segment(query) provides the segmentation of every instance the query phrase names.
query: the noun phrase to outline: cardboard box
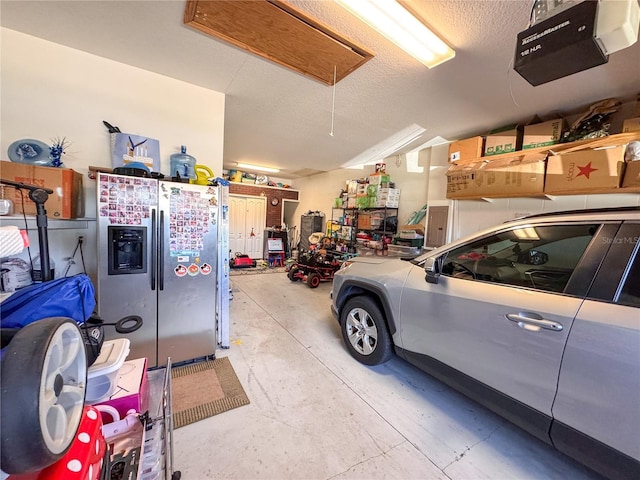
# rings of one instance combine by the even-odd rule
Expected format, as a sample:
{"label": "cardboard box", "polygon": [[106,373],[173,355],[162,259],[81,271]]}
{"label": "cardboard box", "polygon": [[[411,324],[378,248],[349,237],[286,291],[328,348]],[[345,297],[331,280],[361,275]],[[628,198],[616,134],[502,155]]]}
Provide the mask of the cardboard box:
{"label": "cardboard box", "polygon": [[398,208],[399,206],[399,200],[396,198],[376,198],[374,203],[371,206],[371,208]]}
{"label": "cardboard box", "polygon": [[375,201],[375,197],[360,196],[356,196],[356,207],[359,209],[363,209],[370,208],[372,201]]}
{"label": "cardboard box", "polygon": [[634,161],[628,162],[626,164],[622,187],[640,187],[640,161]]}
{"label": "cardboard box", "polygon": [[543,147],[559,143],[563,132],[566,128],[566,123],[564,119],[556,119],[545,122],[525,126],[522,147],[523,150],[527,149]]}
{"label": "cardboard box", "polygon": [[403,225],[400,227],[400,231],[411,231],[416,232],[419,236],[424,236],[424,226],[420,224],[416,224],[418,225]]}
{"label": "cardboard box", "polygon": [[513,125],[492,131],[486,136],[484,150],[484,156],[490,156],[514,152],[521,149],[522,145],[524,129],[524,125]]}
{"label": "cardboard box", "polygon": [[366,188],[366,194],[367,196],[376,197],[378,193],[378,185],[373,184],[369,184]]}
{"label": "cardboard box", "polygon": [[625,146],[616,146],[618,147],[606,148],[597,150],[587,149],[559,155],[553,155],[548,158],[547,170],[545,182],[545,192],[550,194],[557,193],[582,192],[586,193],[593,191],[619,188],[623,177],[625,164],[624,159]]}
{"label": "cardboard box", "polygon": [[449,146],[449,156],[448,158],[450,163],[465,163],[474,161],[482,156],[484,144],[484,137],[480,136],[470,138],[453,142]]}
{"label": "cardboard box", "polygon": [[[84,216],[84,206],[83,175],[71,169],[39,166],[6,161],[0,161],[0,177],[17,182],[35,185],[53,190],[53,194],[50,194],[44,206],[47,213],[47,217],[57,219],[67,219],[80,218]],[[5,188],[5,194],[9,193],[14,204],[14,212],[18,215],[23,214],[21,190]],[[36,215],[36,205],[28,196],[28,191],[22,190],[24,197],[24,215]]]}
{"label": "cardboard box", "polygon": [[399,205],[400,191],[399,189],[381,188],[379,190],[372,207],[379,208],[385,207],[390,208],[398,208]]}
{"label": "cardboard box", "polygon": [[540,195],[544,193],[545,162],[546,153],[530,153],[489,160],[485,159],[470,163],[451,166],[447,172],[447,199],[465,198],[500,197],[513,196]]}
{"label": "cardboard box", "polygon": [[371,216],[370,214],[360,214],[358,215],[357,224],[357,228],[360,229],[372,229]]}
{"label": "cardboard box", "polygon": [[404,230],[404,229],[400,231],[399,236],[400,239],[412,239],[425,238],[421,235],[415,231],[413,230]]}
{"label": "cardboard box", "polygon": [[386,174],[382,173],[377,173],[369,176],[368,179],[370,185],[382,185],[387,186],[390,181],[390,176]]}
{"label": "cardboard box", "polygon": [[625,133],[637,131],[640,131],[640,117],[633,117],[635,118],[630,118],[625,120],[623,123],[623,127],[622,132]]}
{"label": "cardboard box", "polygon": [[398,188],[379,188],[377,192],[378,196],[386,196],[391,198],[398,197],[399,199],[400,193],[400,189]]}
{"label": "cardboard box", "polygon": [[355,195],[357,194],[358,186],[359,184],[357,180],[351,180],[347,182],[347,191],[348,195]]}
{"label": "cardboard box", "polygon": [[338,238],[343,239],[350,240],[352,236],[352,227],[350,226],[342,226],[338,232],[338,234],[337,232]]}

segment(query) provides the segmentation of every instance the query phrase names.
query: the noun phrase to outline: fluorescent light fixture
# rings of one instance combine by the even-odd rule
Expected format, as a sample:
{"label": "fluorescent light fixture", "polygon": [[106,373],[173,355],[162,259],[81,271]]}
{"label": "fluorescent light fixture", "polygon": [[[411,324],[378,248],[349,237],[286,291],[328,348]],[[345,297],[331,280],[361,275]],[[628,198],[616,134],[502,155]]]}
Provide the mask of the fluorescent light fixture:
{"label": "fluorescent light fixture", "polygon": [[429,68],[434,67],[454,57],[456,52],[437,36],[425,25],[395,0],[334,0],[339,4],[383,35]]}
{"label": "fluorescent light fixture", "polygon": [[341,166],[344,168],[359,168],[363,165],[369,165],[377,163],[394,154],[404,153],[400,151],[422,136],[426,130],[422,127],[416,124],[412,124],[381,142],[372,147],[353,158]]}
{"label": "fluorescent light fixture", "polygon": [[242,163],[237,163],[237,167],[246,169],[251,170],[261,171],[273,173],[276,173],[280,171],[279,169],[271,167],[259,166],[250,164]]}

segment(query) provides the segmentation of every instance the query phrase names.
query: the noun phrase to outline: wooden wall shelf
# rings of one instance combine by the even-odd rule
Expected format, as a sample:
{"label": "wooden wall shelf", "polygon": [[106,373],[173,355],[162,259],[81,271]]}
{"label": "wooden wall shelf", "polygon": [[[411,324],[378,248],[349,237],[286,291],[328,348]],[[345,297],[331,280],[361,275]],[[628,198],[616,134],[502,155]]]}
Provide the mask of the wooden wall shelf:
{"label": "wooden wall shelf", "polygon": [[553,200],[554,197],[577,195],[619,194],[640,194],[640,187],[630,187],[626,188],[607,189],[597,190],[580,190],[563,192],[520,195],[509,194],[499,195],[488,195],[477,197],[476,196],[470,197],[453,198],[450,200],[474,200],[491,202],[492,200],[506,198],[527,198],[548,199]]}

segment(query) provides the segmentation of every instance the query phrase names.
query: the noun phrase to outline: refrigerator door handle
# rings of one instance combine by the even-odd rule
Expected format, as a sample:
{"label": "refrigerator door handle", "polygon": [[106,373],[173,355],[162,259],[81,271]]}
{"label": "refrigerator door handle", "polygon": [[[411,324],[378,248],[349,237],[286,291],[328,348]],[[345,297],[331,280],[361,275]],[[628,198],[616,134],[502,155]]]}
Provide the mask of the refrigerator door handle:
{"label": "refrigerator door handle", "polygon": [[158,231],[159,243],[159,247],[157,252],[159,264],[158,272],[159,278],[158,282],[160,291],[164,291],[164,231],[165,233],[164,224],[164,212],[165,211],[161,210],[159,215],[160,219],[160,223]]}
{"label": "refrigerator door handle", "polygon": [[157,243],[156,214],[156,210],[152,208],[151,215],[151,279],[151,289],[154,290],[156,289],[157,255]]}

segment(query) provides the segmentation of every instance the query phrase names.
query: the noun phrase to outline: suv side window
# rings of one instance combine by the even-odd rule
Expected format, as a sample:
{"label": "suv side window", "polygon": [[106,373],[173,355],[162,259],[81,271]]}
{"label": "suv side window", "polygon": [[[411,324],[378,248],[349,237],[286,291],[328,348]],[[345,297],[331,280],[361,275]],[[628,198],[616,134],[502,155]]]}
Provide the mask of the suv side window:
{"label": "suv side window", "polygon": [[640,307],[640,250],[636,248],[635,256],[625,278],[619,293],[616,303]]}
{"label": "suv side window", "polygon": [[442,264],[442,274],[451,277],[504,284],[554,292],[563,292],[568,281],[599,226],[597,223],[584,225],[554,225],[519,227],[471,242],[448,252]]}

